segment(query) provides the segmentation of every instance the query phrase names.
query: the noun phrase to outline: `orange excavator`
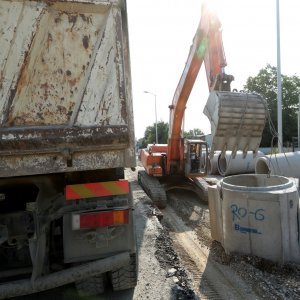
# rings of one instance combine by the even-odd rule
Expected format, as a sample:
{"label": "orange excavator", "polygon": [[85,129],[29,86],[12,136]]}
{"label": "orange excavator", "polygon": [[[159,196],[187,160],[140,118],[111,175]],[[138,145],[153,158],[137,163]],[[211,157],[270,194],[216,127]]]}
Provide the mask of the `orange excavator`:
{"label": "orange excavator", "polygon": [[[138,179],[140,184],[158,207],[165,208],[167,199],[165,191],[171,188],[184,188],[191,189],[197,192],[202,177],[206,175],[209,155],[212,157],[215,150],[221,150],[224,156],[226,150],[231,150],[234,158],[237,150],[243,150],[245,156],[252,149],[254,157],[258,150],[266,120],[266,107],[264,101],[259,95],[231,92],[230,85],[234,77],[225,73],[226,60],[222,40],[221,23],[214,11],[210,10],[208,6],[203,3],[201,17],[188,57],[187,61],[174,95],[170,110],[170,118],[168,144],[151,144],[141,150],[140,159],[145,171],[138,171]],[[212,142],[210,149],[205,141],[199,140],[189,140],[182,137],[182,125],[187,102],[195,81],[203,62],[205,66],[208,86],[210,94],[205,107],[204,112],[211,122]],[[200,194],[204,191],[199,190]]]}

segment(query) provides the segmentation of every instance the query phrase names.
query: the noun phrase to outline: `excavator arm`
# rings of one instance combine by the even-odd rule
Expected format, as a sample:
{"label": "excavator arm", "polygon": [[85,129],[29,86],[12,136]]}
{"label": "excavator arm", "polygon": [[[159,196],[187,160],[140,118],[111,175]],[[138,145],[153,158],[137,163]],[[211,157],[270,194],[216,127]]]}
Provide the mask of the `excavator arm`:
{"label": "excavator arm", "polygon": [[[184,152],[183,154],[184,144],[182,136],[182,126],[184,114],[187,102],[200,69],[204,61],[205,66],[208,86],[210,93],[215,95],[214,91],[219,91],[228,92],[226,95],[236,94],[234,99],[245,100],[245,95],[234,93],[230,93],[230,83],[234,79],[233,76],[225,74],[224,68],[227,65],[222,40],[221,23],[214,11],[210,10],[207,5],[203,4],[201,17],[188,57],[187,61],[173,98],[172,105],[169,106],[170,110],[170,117],[168,147],[166,166],[166,174],[173,174],[183,171]],[[215,112],[210,110],[207,114],[211,122],[215,122],[211,125],[214,132],[213,126],[220,124],[221,128],[215,130],[217,134],[221,134],[221,143],[220,138],[216,138],[217,142],[213,141],[213,150],[222,150],[223,152],[230,149],[236,152],[239,147],[239,142],[233,141],[232,145],[228,145],[226,141],[226,135],[232,126],[226,126],[225,133],[221,132],[223,124],[217,122],[220,120],[214,120],[212,116]],[[260,140],[257,145],[257,139],[261,138],[261,134],[265,123],[265,107],[259,97],[261,120],[258,126],[257,138],[253,145],[249,146],[249,143],[245,142],[242,149],[246,151],[252,147],[254,151],[258,148]],[[218,108],[218,100],[214,105],[210,107],[213,110]],[[241,101],[239,104],[246,107],[245,101]],[[252,104],[255,110],[256,98]],[[248,128],[248,136],[252,130]],[[212,99],[218,99],[218,95]],[[253,122],[253,115],[251,115],[252,120]],[[230,116],[229,119],[224,121],[230,121]],[[239,125],[232,124],[236,127]],[[240,114],[239,110],[236,114]]]}
{"label": "excavator arm", "polygon": [[210,10],[204,3],[202,6],[202,15],[191,46],[187,61],[173,98],[172,105],[169,106],[170,110],[170,116],[167,164],[167,174],[171,173],[171,167],[178,168],[178,163],[182,161],[182,153],[181,149],[183,149],[182,142],[182,123],[187,102],[202,64],[205,64],[208,87],[210,91],[215,89],[222,90],[222,83],[226,77],[228,77],[227,81],[226,90],[230,90],[230,82],[228,79],[234,80],[232,76],[227,76],[224,73],[224,69],[227,64],[224,51],[221,33],[221,24],[216,14]]}

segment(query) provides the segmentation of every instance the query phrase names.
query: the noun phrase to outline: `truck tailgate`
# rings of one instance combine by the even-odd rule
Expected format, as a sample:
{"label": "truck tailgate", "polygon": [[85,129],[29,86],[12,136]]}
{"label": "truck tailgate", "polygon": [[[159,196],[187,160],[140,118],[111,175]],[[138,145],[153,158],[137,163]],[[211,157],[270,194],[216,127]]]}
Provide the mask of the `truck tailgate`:
{"label": "truck tailgate", "polygon": [[123,1],[38,1],[0,0],[0,71],[0,177],[24,175],[132,166],[135,165],[133,123],[127,25],[126,15]]}

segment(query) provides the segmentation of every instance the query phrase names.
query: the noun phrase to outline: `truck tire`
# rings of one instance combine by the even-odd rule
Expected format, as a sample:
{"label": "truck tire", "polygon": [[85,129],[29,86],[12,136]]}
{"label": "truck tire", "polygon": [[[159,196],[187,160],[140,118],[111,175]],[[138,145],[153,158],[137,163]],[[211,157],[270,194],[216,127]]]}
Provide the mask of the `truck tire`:
{"label": "truck tire", "polygon": [[105,287],[105,274],[101,274],[99,275],[87,278],[84,280],[76,282],[75,283],[78,295],[81,297],[91,296],[104,293]]}
{"label": "truck tire", "polygon": [[130,260],[127,265],[124,266],[116,270],[110,272],[109,275],[114,292],[115,291],[125,290],[128,289],[133,288],[136,286],[137,282],[137,255],[133,253],[130,257]]}

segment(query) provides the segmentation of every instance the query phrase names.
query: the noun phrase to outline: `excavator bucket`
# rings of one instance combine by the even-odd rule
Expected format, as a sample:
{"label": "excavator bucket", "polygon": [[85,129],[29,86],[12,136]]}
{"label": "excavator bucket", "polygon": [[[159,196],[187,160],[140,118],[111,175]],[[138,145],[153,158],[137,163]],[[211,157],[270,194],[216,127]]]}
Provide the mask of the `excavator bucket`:
{"label": "excavator bucket", "polygon": [[267,108],[264,100],[261,96],[254,94],[218,91],[213,91],[210,94],[203,112],[208,118],[211,124],[212,142],[210,151],[210,155],[213,156],[214,151],[220,150],[224,156],[226,151],[231,150],[233,158],[238,150],[242,150],[246,156],[247,151],[253,151],[255,157],[261,141],[263,131],[267,118]]}

